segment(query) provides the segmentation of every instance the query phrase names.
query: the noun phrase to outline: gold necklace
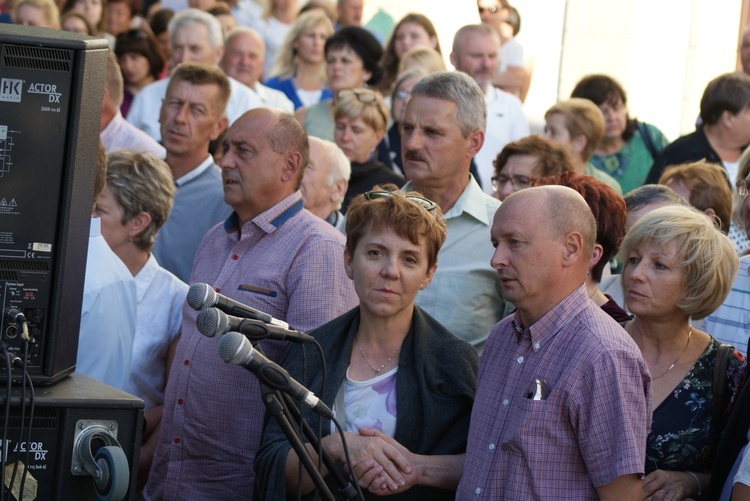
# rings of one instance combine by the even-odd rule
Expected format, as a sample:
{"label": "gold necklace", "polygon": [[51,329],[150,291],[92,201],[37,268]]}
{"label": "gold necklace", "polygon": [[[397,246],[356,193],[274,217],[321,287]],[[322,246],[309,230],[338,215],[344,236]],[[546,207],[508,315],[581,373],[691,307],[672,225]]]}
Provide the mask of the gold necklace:
{"label": "gold necklace", "polygon": [[373,371],[376,377],[382,369],[384,369],[393,358],[400,349],[400,346],[396,348],[396,349],[380,367],[376,369],[369,361],[365,355],[360,344],[358,336],[356,336],[355,339],[357,346],[362,357],[371,370]]}
{"label": "gold necklace", "polygon": [[687,342],[684,348],[680,354],[674,362],[670,366],[665,372],[658,376],[652,377],[652,381],[660,378],[664,376],[673,369],[687,349],[692,335],[692,326],[690,326],[688,338]]}

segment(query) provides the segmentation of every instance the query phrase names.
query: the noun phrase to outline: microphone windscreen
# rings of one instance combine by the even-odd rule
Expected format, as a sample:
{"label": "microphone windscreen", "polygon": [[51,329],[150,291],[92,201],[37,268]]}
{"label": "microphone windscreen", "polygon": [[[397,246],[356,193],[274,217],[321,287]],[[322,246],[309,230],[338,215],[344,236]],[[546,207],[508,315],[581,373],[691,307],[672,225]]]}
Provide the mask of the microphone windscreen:
{"label": "microphone windscreen", "polygon": [[190,307],[198,311],[214,306],[216,301],[215,297],[216,295],[215,291],[207,284],[203,283],[196,284],[193,284],[190,288],[187,297],[187,301]]}
{"label": "microphone windscreen", "polygon": [[200,312],[197,317],[196,321],[196,325],[200,333],[208,337],[212,337],[227,332],[229,322],[228,317],[216,308],[210,308]]}
{"label": "microphone windscreen", "polygon": [[248,358],[250,353],[253,349],[251,344],[242,334],[235,332],[230,332],[223,336],[219,344],[219,357],[225,362],[235,365],[241,364]]}

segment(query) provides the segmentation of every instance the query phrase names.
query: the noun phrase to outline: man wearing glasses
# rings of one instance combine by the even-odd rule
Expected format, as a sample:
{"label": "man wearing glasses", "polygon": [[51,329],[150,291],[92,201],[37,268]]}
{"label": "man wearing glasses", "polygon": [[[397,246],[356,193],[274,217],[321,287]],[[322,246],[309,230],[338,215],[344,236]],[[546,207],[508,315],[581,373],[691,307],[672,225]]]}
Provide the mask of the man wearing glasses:
{"label": "man wearing glasses", "polygon": [[491,327],[503,317],[504,305],[497,276],[488,264],[493,251],[489,241],[489,230],[493,216],[500,202],[484,193],[470,173],[470,162],[483,145],[487,110],[481,89],[472,78],[461,72],[438,72],[424,78],[413,87],[402,121],[402,151],[404,171],[410,181],[403,187],[404,191],[417,191],[439,205],[446,219],[447,238],[438,255],[439,265],[431,284],[418,294],[415,302],[460,338],[472,344],[480,353]]}

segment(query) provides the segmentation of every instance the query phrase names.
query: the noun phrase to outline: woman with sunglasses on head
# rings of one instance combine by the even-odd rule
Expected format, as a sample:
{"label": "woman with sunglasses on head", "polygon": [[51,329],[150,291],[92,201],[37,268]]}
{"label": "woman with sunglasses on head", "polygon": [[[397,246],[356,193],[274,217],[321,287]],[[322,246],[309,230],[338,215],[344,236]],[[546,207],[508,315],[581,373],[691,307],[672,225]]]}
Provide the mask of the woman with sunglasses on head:
{"label": "woman with sunglasses on head", "polygon": [[[345,265],[361,303],[358,307],[310,333],[321,343],[327,365],[327,383],[324,389],[318,351],[306,345],[291,345],[281,362],[291,375],[316,394],[332,409],[337,421],[346,429],[346,438],[354,474],[360,485],[380,495],[405,492],[393,499],[453,499],[461,475],[476,378],[477,353],[469,344],[458,339],[413,303],[418,291],[428,286],[437,266],[437,255],[446,235],[445,223],[437,205],[415,193],[400,193],[392,184],[354,198],[347,217]],[[304,472],[300,480],[298,457],[274,420],[267,425],[255,462],[256,484],[263,499],[284,499],[300,490],[305,495],[314,489],[311,480]],[[324,419],[322,446],[334,462],[346,461],[339,436]],[[318,416],[306,410],[302,412],[313,429],[317,429]],[[314,462],[318,454],[308,445]]]}
{"label": "woman with sunglasses on head", "polygon": [[388,110],[382,97],[375,91],[367,89],[344,89],[339,91],[335,100],[334,111],[335,126],[334,140],[351,162],[351,172],[348,188],[343,201],[341,211],[345,213],[350,202],[355,196],[371,189],[378,184],[392,183],[401,186],[406,180],[376,158],[376,151],[386,132]]}

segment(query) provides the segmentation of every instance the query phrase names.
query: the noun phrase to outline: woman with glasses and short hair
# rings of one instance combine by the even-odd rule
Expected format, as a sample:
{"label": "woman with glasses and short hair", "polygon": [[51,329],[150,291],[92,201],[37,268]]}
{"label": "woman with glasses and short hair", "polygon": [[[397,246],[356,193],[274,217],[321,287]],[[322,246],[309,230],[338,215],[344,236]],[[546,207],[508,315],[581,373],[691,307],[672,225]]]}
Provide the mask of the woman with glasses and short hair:
{"label": "woman with glasses and short hair", "polygon": [[[356,481],[376,494],[397,494],[393,499],[453,500],[462,469],[476,380],[477,354],[472,346],[456,337],[413,303],[417,292],[429,285],[437,266],[437,254],[446,237],[445,223],[438,205],[414,193],[402,193],[392,184],[354,198],[347,215],[345,265],[361,305],[310,333],[320,342],[327,366],[327,384],[323,387],[323,372],[318,351],[307,345],[290,345],[281,363],[288,372],[332,408],[337,421],[343,425]],[[313,490],[312,480],[303,472],[301,477],[298,457],[274,420],[268,423],[255,462],[256,484],[263,499],[283,499],[299,491],[305,495]],[[322,424],[322,446],[334,462],[345,461],[341,440],[327,419]],[[302,413],[313,429],[318,429],[319,416],[305,409]],[[308,443],[314,462],[317,455]]]}
{"label": "woman with glasses and short hair", "polygon": [[371,89],[342,89],[337,94],[333,111],[335,121],[334,140],[351,162],[351,172],[348,188],[344,198],[341,210],[345,213],[350,202],[355,196],[371,189],[378,184],[392,183],[400,186],[405,183],[405,179],[382,163],[376,157],[376,151],[386,132],[388,109],[381,95]]}
{"label": "woman with glasses and short hair", "polygon": [[537,135],[532,135],[507,144],[497,156],[493,163],[495,174],[491,180],[493,188],[493,196],[502,201],[512,193],[529,187],[535,179],[552,175],[563,172],[570,172],[575,170],[572,158],[566,147]]}

